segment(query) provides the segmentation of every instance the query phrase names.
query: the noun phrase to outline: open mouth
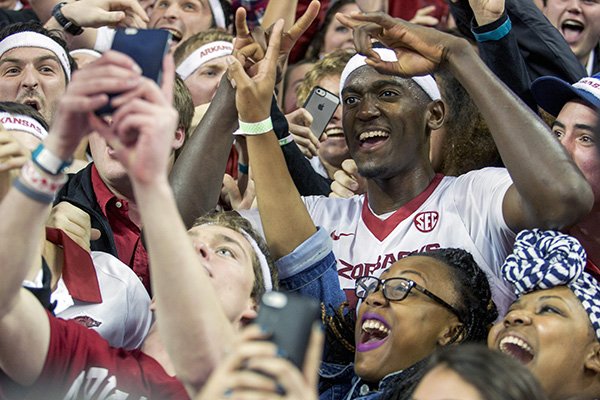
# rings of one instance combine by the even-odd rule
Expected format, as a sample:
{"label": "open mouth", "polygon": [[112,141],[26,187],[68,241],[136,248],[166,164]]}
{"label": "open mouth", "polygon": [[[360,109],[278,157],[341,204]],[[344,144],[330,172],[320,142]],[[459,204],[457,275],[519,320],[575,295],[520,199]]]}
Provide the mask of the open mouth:
{"label": "open mouth", "polygon": [[343,129],[339,127],[333,127],[325,130],[325,134],[326,133],[328,138],[335,137],[343,137]]}
{"label": "open mouth", "polygon": [[39,112],[41,107],[38,101],[33,99],[28,99],[24,101],[23,100],[23,104],[29,106],[33,108],[37,111]]}
{"label": "open mouth", "polygon": [[159,28],[165,30],[171,33],[171,40],[173,44],[178,44],[182,39],[182,33],[175,29],[171,28],[165,28]]}
{"label": "open mouth", "polygon": [[561,25],[561,32],[566,41],[570,44],[576,42],[580,38],[583,31],[585,27],[583,23],[579,21],[573,20],[565,20]]}
{"label": "open mouth", "polygon": [[388,132],[381,130],[369,130],[361,133],[358,138],[360,143],[360,147],[364,149],[369,149],[375,147],[380,144],[386,141],[390,136]]}
{"label": "open mouth", "polygon": [[385,343],[391,330],[383,318],[375,314],[371,314],[369,315],[365,314],[362,321],[360,337],[356,347],[357,351],[362,352],[369,351],[379,347]]}
{"label": "open mouth", "polygon": [[533,349],[528,343],[518,337],[512,336],[503,337],[498,346],[501,352],[510,356],[518,360],[524,364],[528,363],[534,358],[534,354]]}

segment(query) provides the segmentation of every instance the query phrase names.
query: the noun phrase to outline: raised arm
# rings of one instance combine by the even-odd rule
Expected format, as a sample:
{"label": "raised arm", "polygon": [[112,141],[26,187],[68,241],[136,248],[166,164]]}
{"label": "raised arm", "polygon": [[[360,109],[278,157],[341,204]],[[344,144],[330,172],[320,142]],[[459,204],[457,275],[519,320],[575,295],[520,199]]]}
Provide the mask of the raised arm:
{"label": "raised arm", "polygon": [[176,201],[168,181],[168,167],[170,155],[180,137],[176,133],[178,118],[172,102],[175,69],[171,54],[165,58],[162,89],[149,79],[143,78],[138,90],[124,94],[112,101],[118,109],[114,114],[112,128],[99,131],[115,150],[116,156],[126,169],[133,186],[135,199],[141,216],[151,268],[151,282],[156,299],[157,321],[161,337],[175,368],[178,378],[195,392],[199,389],[232,342],[234,337],[233,325],[228,319],[214,289],[209,276],[193,246],[177,208]]}
{"label": "raised arm", "polygon": [[[367,62],[379,71],[406,77],[433,72],[441,66],[447,67],[461,83],[476,103],[490,129],[500,154],[513,180],[513,184],[506,193],[503,203],[504,220],[513,231],[534,227],[550,229],[558,229],[575,222],[589,212],[593,203],[591,188],[566,152],[550,133],[546,125],[509,91],[480,60],[467,41],[427,28],[415,25],[380,14],[366,15],[357,15],[351,18],[340,15],[340,20],[359,31],[358,50],[369,57]],[[384,63],[371,48],[370,37],[378,39],[396,51],[399,61],[395,63]]]}
{"label": "raised arm", "polygon": [[[19,384],[26,385],[33,383],[42,371],[50,338],[48,318],[44,310],[32,294],[21,288],[21,283],[32,266],[41,260],[42,233],[53,197],[52,192],[57,190],[64,174],[50,175],[31,162],[27,162],[16,185],[12,187],[0,205],[0,272],[2,276],[0,283],[0,366],[5,373]],[[71,158],[82,137],[92,130],[89,122],[90,112],[105,104],[108,99],[105,93],[131,88],[140,74],[132,69],[132,63],[126,60],[114,59],[108,56],[75,73],[73,78],[59,104],[52,129],[44,143],[44,148],[60,160],[67,160]],[[42,183],[41,176],[58,187]]]}

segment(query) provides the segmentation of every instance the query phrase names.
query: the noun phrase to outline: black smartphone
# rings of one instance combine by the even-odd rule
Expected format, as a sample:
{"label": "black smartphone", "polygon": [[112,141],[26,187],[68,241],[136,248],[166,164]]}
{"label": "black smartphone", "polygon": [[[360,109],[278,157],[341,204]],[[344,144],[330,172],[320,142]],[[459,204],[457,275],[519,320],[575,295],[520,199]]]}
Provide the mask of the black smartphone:
{"label": "black smartphone", "polygon": [[275,343],[284,356],[292,362],[302,371],[305,354],[309,341],[312,327],[315,321],[320,321],[321,314],[319,302],[315,299],[291,293],[273,291],[265,293],[262,298],[258,314],[255,323],[259,324],[262,328],[272,334],[269,340]]}
{"label": "black smartphone", "polygon": [[[118,51],[128,55],[141,67],[143,76],[153,80],[159,85],[161,84],[162,74],[162,64],[164,56],[169,50],[171,39],[171,33],[165,30],[156,29],[118,28],[116,32],[111,47],[112,50]],[[109,101],[109,103],[96,111],[96,115],[107,115],[112,114],[114,110]],[[112,99],[115,94],[108,96]]]}
{"label": "black smartphone", "polygon": [[310,128],[317,138],[320,138],[329,122],[334,114],[340,102],[339,97],[323,88],[319,86],[315,86],[311,91],[303,106],[312,116],[313,120]]}

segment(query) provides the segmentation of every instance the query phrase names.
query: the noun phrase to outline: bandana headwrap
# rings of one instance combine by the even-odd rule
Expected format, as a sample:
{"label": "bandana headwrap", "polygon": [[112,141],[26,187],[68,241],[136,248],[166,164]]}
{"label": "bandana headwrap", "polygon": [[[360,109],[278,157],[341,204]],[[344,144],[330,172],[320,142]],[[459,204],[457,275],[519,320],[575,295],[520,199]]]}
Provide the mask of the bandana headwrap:
{"label": "bandana headwrap", "polygon": [[[416,76],[411,78],[414,82],[422,88],[431,100],[441,100],[441,95],[438,86],[434,79],[431,75],[426,75],[424,76]],[[347,79],[352,72],[361,67],[367,65],[365,61],[366,57],[357,53],[347,63],[341,75],[340,82],[340,98]],[[388,48],[374,47],[373,49],[380,57],[383,61],[392,62],[398,61],[397,57],[394,51]]]}
{"label": "bandana headwrap", "polygon": [[567,285],[580,301],[588,315],[597,338],[600,340],[600,286],[596,280],[584,270],[586,262],[586,253],[582,246],[575,238],[559,232],[534,229],[521,231],[517,236],[512,255],[508,256],[501,269],[504,279],[513,284],[515,288],[514,292],[518,296],[534,291],[552,288],[556,286]]}
{"label": "bandana headwrap", "polygon": [[227,28],[225,22],[225,17],[223,9],[221,4],[219,0],[209,0],[209,4],[211,8],[214,20],[217,27],[225,29]]}
{"label": "bandana headwrap", "polygon": [[15,48],[26,47],[35,47],[48,50],[55,54],[63,68],[68,81],[70,81],[71,75],[71,69],[68,56],[64,48],[48,36],[39,33],[28,31],[16,33],[5,38],[0,43],[0,57],[6,52]]}

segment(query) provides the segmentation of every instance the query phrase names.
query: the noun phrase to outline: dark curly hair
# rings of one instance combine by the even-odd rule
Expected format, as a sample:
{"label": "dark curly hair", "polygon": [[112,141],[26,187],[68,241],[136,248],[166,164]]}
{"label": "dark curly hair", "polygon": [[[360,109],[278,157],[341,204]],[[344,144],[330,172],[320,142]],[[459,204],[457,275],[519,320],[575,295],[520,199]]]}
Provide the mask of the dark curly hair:
{"label": "dark curly hair", "polygon": [[[65,40],[61,31],[57,30],[47,30],[40,22],[34,21],[29,21],[27,22],[17,23],[11,24],[1,29],[0,30],[0,42],[9,36],[22,32],[32,32],[41,34],[48,37],[53,40],[65,50],[70,66],[72,73],[77,69],[77,65],[75,61],[71,56]],[[63,71],[66,79],[66,71]]]}
{"label": "dark curly hair", "polygon": [[462,249],[454,248],[444,248],[430,251],[410,254],[413,256],[424,256],[433,258],[449,266],[452,270],[452,277],[455,289],[460,299],[458,303],[454,305],[460,313],[460,318],[465,327],[463,333],[456,341],[461,342],[486,342],[489,328],[499,315],[495,304],[492,299],[491,289],[486,275],[477,264],[470,253]]}

